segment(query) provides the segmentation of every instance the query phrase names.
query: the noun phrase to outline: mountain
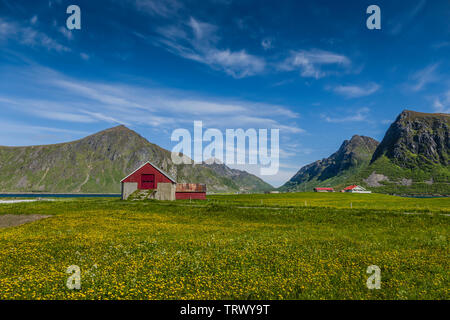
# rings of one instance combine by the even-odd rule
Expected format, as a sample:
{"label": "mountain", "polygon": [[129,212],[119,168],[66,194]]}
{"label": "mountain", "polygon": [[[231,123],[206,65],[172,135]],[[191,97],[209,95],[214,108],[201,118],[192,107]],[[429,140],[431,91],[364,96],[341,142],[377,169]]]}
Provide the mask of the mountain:
{"label": "mountain", "polygon": [[450,139],[449,134],[450,114],[438,114],[422,113],[406,110],[405,109],[397,118],[387,131],[383,140],[376,150],[373,156],[372,163],[384,156],[388,158],[396,165],[406,168],[415,168],[430,165],[441,165],[448,166],[450,157]]}
{"label": "mountain", "polygon": [[311,191],[314,186],[329,186],[334,187],[338,190],[346,185],[353,184],[359,184],[375,192],[399,194],[431,194],[450,195],[450,136],[449,132],[450,124],[450,115],[437,113],[423,113],[405,110],[397,118],[388,129],[381,143],[367,137],[354,136],[350,141],[345,141],[337,152],[327,158],[313,163],[301,168],[293,178],[280,188],[280,190],[291,191]]}
{"label": "mountain", "polygon": [[445,194],[450,195],[450,115],[439,113],[423,113],[405,110],[397,118],[387,131],[382,141],[373,154],[370,165],[359,173],[355,179],[376,191],[391,193],[411,193],[420,194],[424,193]]}
{"label": "mountain", "polygon": [[0,146],[0,192],[29,192],[33,191],[48,192],[120,193],[120,180],[145,162],[149,160],[168,173],[179,182],[206,183],[209,192],[233,192],[245,190],[251,192],[263,191],[272,187],[257,177],[247,173],[238,174],[234,173],[230,175],[227,170],[219,170],[215,171],[216,167],[203,164],[187,165],[188,164],[174,165],[171,159],[171,152],[151,143],[135,132],[123,126],[117,126],[72,142],[50,145],[19,147],[6,147]]}
{"label": "mountain", "polygon": [[274,190],[273,186],[272,186],[256,176],[245,171],[236,169],[232,169],[224,164],[220,163],[204,163],[203,165],[211,169],[220,176],[228,178],[235,182],[238,187],[239,185],[239,191],[243,192],[266,191]]}
{"label": "mountain", "polygon": [[369,164],[373,154],[379,143],[370,137],[355,135],[349,140],[345,140],[339,149],[329,157],[310,164],[303,167],[284,185],[279,189],[285,191],[310,190],[316,186],[334,186],[342,183],[361,169]]}

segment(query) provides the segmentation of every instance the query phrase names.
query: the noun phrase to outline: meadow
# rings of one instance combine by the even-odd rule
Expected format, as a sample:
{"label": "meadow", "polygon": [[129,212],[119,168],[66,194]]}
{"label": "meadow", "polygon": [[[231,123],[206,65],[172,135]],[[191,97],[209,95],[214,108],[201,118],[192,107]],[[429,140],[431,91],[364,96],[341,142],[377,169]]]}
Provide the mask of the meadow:
{"label": "meadow", "polygon": [[[375,194],[366,195],[346,194],[284,193],[253,195],[220,195],[208,196],[208,201],[193,201],[159,202],[154,200],[140,201],[122,201],[114,199],[73,199],[0,205],[0,215],[9,214],[20,215],[39,214],[52,216],[32,223],[0,229],[0,299],[449,299],[449,232],[450,198],[424,199],[404,198]],[[381,290],[369,290],[366,285],[367,269],[371,264],[381,267]],[[66,271],[72,264],[81,268],[81,290],[70,290],[65,286],[69,275]]]}

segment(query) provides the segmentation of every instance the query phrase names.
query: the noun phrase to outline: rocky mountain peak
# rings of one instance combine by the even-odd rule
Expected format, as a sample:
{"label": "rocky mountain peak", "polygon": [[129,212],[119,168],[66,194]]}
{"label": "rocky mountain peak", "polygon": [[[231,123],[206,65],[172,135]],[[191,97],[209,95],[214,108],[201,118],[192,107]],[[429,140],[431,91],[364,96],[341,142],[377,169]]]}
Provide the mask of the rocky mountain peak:
{"label": "rocky mountain peak", "polygon": [[345,140],[341,146],[338,152],[350,153],[354,152],[356,156],[360,155],[361,153],[365,154],[366,152],[370,152],[370,150],[373,150],[378,146],[379,142],[372,138],[365,136],[355,135],[349,140]]}
{"label": "rocky mountain peak", "polygon": [[384,138],[373,155],[372,163],[384,155],[401,167],[408,168],[414,168],[424,164],[441,164],[445,166],[449,166],[450,134],[450,115],[438,113],[421,113],[408,110],[404,110],[397,118],[387,131]]}
{"label": "rocky mountain peak", "polygon": [[341,145],[339,149],[329,157],[321,160],[316,161],[301,168],[283,187],[287,189],[297,188],[299,184],[315,181],[320,184],[323,181],[339,175],[346,174],[346,172],[353,171],[363,166],[368,164],[374,151],[378,145],[378,141],[372,138],[358,135],[354,135],[350,140],[345,140]]}

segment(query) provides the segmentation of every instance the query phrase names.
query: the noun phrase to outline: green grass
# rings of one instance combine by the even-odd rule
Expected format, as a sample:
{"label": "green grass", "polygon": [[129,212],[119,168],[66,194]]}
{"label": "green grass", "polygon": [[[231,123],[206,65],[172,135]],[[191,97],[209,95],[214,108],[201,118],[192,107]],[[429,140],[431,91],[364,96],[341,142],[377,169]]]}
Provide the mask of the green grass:
{"label": "green grass", "polygon": [[358,209],[380,210],[392,212],[402,212],[406,211],[423,212],[435,212],[450,213],[450,198],[415,198],[399,197],[381,194],[357,194],[334,192],[336,193],[325,193],[301,192],[299,193],[261,194],[237,195],[216,195],[207,197],[211,201],[226,205],[255,206],[259,207],[266,206],[285,208],[311,207],[316,208],[345,209],[349,208]]}
{"label": "green grass", "polygon": [[[210,196],[208,201],[179,201],[175,202],[143,201],[123,201],[111,199],[85,199],[0,205],[0,214],[52,214],[54,217],[15,227],[0,229],[0,299],[324,299],[449,299],[449,199],[414,199],[375,195],[296,193],[292,194]],[[82,287],[80,291],[70,291],[65,284],[68,276],[65,272],[71,264],[81,267]],[[373,264],[381,267],[381,290],[368,290],[366,268]]]}
{"label": "green grass", "polygon": [[[423,162],[421,166],[409,168],[399,166],[394,163],[385,156],[382,156],[368,167],[362,170],[356,175],[352,179],[359,182],[364,186],[375,192],[381,193],[402,194],[433,194],[450,195],[450,172],[449,168],[438,164],[428,163]],[[381,173],[389,178],[389,182],[385,181],[379,183],[383,186],[377,187],[369,187],[363,180],[369,176],[372,172]],[[403,186],[398,183],[402,178],[411,179],[412,184],[409,186]],[[432,185],[424,182],[432,180]]]}

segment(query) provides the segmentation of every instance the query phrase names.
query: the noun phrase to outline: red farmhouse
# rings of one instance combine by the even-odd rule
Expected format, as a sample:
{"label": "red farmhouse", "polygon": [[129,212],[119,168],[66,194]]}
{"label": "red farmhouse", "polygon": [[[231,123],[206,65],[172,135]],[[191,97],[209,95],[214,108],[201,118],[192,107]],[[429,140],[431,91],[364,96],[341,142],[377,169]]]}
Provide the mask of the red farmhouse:
{"label": "red farmhouse", "polygon": [[372,192],[367,190],[363,187],[358,185],[352,185],[347,187],[342,190],[341,191],[341,192],[356,193],[370,193]]}
{"label": "red farmhouse", "polygon": [[177,184],[175,180],[162,170],[150,162],[146,162],[128,176],[121,180],[122,194],[122,199],[126,199],[137,190],[154,190],[152,197],[159,200],[192,199],[206,199],[206,185],[196,184]]}

